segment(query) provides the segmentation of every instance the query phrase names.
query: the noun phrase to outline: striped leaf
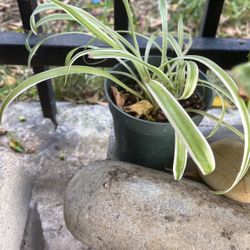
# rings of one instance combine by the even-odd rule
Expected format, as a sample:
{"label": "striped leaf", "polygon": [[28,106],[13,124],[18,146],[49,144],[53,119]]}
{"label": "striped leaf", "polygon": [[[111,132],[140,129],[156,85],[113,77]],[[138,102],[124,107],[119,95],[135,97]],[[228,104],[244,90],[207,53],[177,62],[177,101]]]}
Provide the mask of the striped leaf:
{"label": "striped leaf", "polygon": [[[179,140],[184,144],[188,152],[201,171],[205,175],[211,173],[215,168],[215,160],[211,148],[206,140],[187,113],[182,107],[179,103],[167,89],[163,87],[163,85],[157,81],[151,80],[147,85],[153,97],[164,113],[173,127],[177,135]],[[182,144],[180,147],[183,152]]]}
{"label": "striped leaf", "polygon": [[184,173],[187,161],[187,151],[185,146],[179,138],[176,132],[175,134],[175,149],[174,154],[173,171],[174,177],[177,181],[181,179]]}
{"label": "striped leaf", "polygon": [[32,87],[44,81],[60,76],[65,76],[68,71],[68,74],[92,74],[106,78],[110,79],[111,80],[115,83],[120,86],[133,95],[137,96],[138,98],[143,99],[143,97],[118,79],[109,73],[104,70],[87,66],[72,66],[69,70],[65,65],[64,67],[60,67],[48,70],[33,76],[24,81],[15,88],[7,95],[2,104],[0,111],[0,123],[2,124],[4,112],[14,99],[27,90]]}
{"label": "striped leaf", "polygon": [[250,116],[247,108],[243,100],[239,95],[238,92],[239,90],[236,84],[232,78],[220,67],[212,61],[206,58],[199,56],[191,55],[189,56],[185,56],[186,59],[198,61],[208,67],[221,81],[230,93],[239,112],[243,126],[244,132],[244,136],[245,140],[243,157],[240,169],[234,182],[227,190],[225,190],[217,192],[218,194],[222,194],[231,190],[235,187],[246,173],[248,170],[250,166],[249,162],[250,156]]}

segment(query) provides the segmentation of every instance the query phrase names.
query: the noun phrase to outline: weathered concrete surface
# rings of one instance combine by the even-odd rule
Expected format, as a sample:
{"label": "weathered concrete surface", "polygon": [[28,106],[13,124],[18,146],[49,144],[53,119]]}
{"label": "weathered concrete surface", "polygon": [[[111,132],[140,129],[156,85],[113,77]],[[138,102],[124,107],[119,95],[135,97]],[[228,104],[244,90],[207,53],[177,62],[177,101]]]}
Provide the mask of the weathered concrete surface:
{"label": "weathered concrete surface", "polygon": [[235,203],[221,196],[215,196],[202,184],[186,180],[175,182],[171,175],[126,163],[107,161],[92,163],[78,172],[70,182],[65,195],[65,208],[64,213],[67,226],[76,238],[90,245],[95,249],[188,249],[248,249],[250,245],[250,206]]}
{"label": "weathered concrete surface", "polygon": [[[25,154],[28,164],[33,166],[26,166],[26,172],[32,177],[34,182],[43,184],[47,182],[50,183],[52,177],[63,184],[66,184],[76,171],[83,165],[97,158],[101,159],[105,157],[105,153],[107,149],[111,122],[111,118],[107,107],[98,105],[93,106],[81,105],[75,105],[68,103],[57,103],[58,109],[57,121],[59,125],[56,130],[50,119],[43,119],[39,103],[30,103],[25,102],[15,104],[8,108],[5,119],[5,128],[13,132],[20,140],[28,151],[35,151],[31,154]],[[19,119],[20,114],[26,118],[26,122],[21,123]]]}
{"label": "weathered concrete surface", "polygon": [[30,199],[31,197],[31,189],[30,184],[28,179],[24,173],[22,164],[20,160],[16,155],[9,151],[1,147],[0,148],[0,250],[19,250],[22,242],[25,227],[26,223]]}
{"label": "weathered concrete surface", "polygon": [[[32,200],[37,203],[43,226],[45,239],[47,243],[47,249],[56,250],[77,250],[88,249],[88,247],[75,240],[65,227],[63,216],[63,199],[64,191],[68,182],[77,171],[84,165],[96,160],[106,159],[107,147],[111,124],[111,117],[107,107],[98,105],[91,106],[83,105],[75,105],[68,103],[57,103],[58,111],[57,117],[59,126],[56,130],[51,121],[47,119],[43,119],[41,109],[39,103],[17,103],[8,108],[5,118],[5,128],[12,132],[20,139],[26,150],[33,153],[21,154],[25,169],[25,173],[32,178],[34,186],[32,196]],[[7,146],[8,140],[8,136],[0,136],[0,144]],[[26,118],[26,122],[20,123],[18,117],[23,114]]]}
{"label": "weathered concrete surface", "polygon": [[31,203],[29,208],[27,221],[23,239],[20,250],[44,250],[45,246],[45,245],[41,223],[40,216],[37,209],[37,204],[35,204]]}

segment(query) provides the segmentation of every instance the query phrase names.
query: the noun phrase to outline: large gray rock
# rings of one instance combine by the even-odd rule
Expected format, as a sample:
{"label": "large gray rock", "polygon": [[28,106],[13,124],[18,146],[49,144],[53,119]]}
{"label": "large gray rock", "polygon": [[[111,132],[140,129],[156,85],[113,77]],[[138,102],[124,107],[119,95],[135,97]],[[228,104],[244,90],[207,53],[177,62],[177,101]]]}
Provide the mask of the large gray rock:
{"label": "large gray rock", "polygon": [[[235,180],[240,169],[244,150],[244,144],[242,141],[231,139],[233,138],[227,138],[215,142],[210,145],[212,149],[214,154],[216,165],[215,170],[211,174],[203,176],[201,173],[201,177],[207,185],[211,187],[214,190],[225,190],[229,188]],[[224,194],[227,197],[237,201],[250,204],[250,171],[248,171],[237,185],[230,191]]]}
{"label": "large gray rock", "polygon": [[19,250],[22,242],[26,223],[30,199],[31,197],[31,190],[28,178],[24,174],[23,168],[22,164],[19,159],[16,155],[3,148],[0,148],[0,250]]}
{"label": "large gray rock", "polygon": [[131,164],[119,162],[104,161],[94,163],[84,168],[76,174],[69,184],[65,196],[64,214],[67,227],[77,239],[90,245],[95,249],[205,249],[250,249],[250,206],[235,203],[221,196],[214,196],[205,185],[184,179],[180,182],[175,182],[170,174],[141,167]]}

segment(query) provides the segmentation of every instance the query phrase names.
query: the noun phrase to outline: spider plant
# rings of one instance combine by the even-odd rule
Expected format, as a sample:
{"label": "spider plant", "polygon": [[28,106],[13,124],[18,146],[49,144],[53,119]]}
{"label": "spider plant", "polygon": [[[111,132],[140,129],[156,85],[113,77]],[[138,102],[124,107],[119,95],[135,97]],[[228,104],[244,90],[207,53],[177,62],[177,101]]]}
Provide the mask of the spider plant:
{"label": "spider plant", "polygon": [[[207,175],[215,169],[215,160],[211,149],[206,139],[199,130],[190,117],[187,112],[197,113],[214,120],[216,124],[210,135],[211,137],[220,126],[225,126],[240,136],[245,143],[243,156],[240,169],[234,182],[229,188],[217,193],[224,193],[235,187],[248,170],[250,163],[250,117],[244,101],[238,94],[238,87],[232,78],[221,68],[211,60],[197,55],[186,55],[192,43],[190,35],[184,34],[182,18],[179,19],[177,32],[168,32],[167,9],[167,4],[165,0],[159,0],[159,10],[162,22],[162,29],[149,37],[136,33],[133,24],[132,12],[128,0],[122,0],[127,12],[129,23],[129,33],[132,38],[132,43],[128,42],[120,33],[105,25],[89,13],[77,7],[69,5],[57,0],[49,0],[49,2],[39,5],[32,14],[30,21],[32,32],[36,35],[39,26],[61,18],[75,21],[91,34],[94,40],[102,41],[107,47],[103,48],[95,46],[91,41],[86,47],[73,49],[66,57],[66,66],[52,69],[33,76],[23,82],[18,86],[7,96],[2,104],[0,112],[0,120],[2,121],[4,112],[8,105],[19,95],[31,87],[45,80],[64,75],[81,74],[85,73],[99,76],[109,79],[132,95],[136,96],[140,100],[147,100],[152,104],[155,110],[161,108],[175,132],[175,148],[173,170],[175,179],[180,180],[183,175],[186,165],[188,153],[195,162],[202,174]],[[205,111],[192,109],[186,110],[178,102],[190,97],[198,85],[205,86],[214,90],[222,99],[223,104],[225,97],[231,100],[239,111],[244,130],[243,134],[223,121],[226,105],[222,105],[222,115],[218,118],[206,113]],[[75,61],[85,56],[95,59],[105,59],[109,58],[116,59],[127,68],[129,72],[110,72],[91,66],[79,66],[73,65]],[[201,63],[211,70],[220,80],[225,88],[199,78],[199,69],[196,63]],[[156,47],[161,54],[161,62],[160,67],[156,67],[148,62],[152,46]],[[64,14],[52,14],[37,22],[34,16],[49,9],[64,11]],[[137,91],[118,79],[117,74],[124,75],[136,82],[140,91]],[[46,37],[32,48],[27,46],[30,52],[29,65],[39,46],[51,37]],[[144,54],[141,53],[137,39],[139,36],[147,40],[147,46]],[[168,58],[167,53],[169,48],[175,51],[176,57]],[[126,65],[126,61],[132,62],[135,70]],[[160,46],[155,40],[161,35],[162,41]]]}

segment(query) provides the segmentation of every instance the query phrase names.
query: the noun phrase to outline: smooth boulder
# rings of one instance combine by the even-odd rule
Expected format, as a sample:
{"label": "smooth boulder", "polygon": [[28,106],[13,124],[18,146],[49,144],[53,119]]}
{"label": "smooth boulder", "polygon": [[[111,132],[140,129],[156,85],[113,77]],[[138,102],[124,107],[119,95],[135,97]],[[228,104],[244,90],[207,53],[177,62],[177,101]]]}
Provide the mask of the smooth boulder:
{"label": "smooth boulder", "polygon": [[250,205],[240,205],[221,196],[213,195],[207,187],[199,183],[184,179],[178,183],[174,181],[172,175],[159,171],[149,169],[131,164],[113,161],[102,161],[93,163],[83,168],[71,180],[65,193],[64,214],[67,227],[76,238],[95,249],[193,249],[245,249],[249,247],[250,237]]}
{"label": "smooth boulder", "polygon": [[[204,181],[208,185],[215,190],[225,190],[229,188],[232,184],[236,178],[240,168],[243,154],[244,150],[244,143],[238,140],[230,138],[231,139],[224,139],[211,143],[211,147],[213,151],[215,157],[216,165],[216,169],[210,174],[205,176],[201,175],[201,177]],[[237,185],[237,186],[230,191],[224,194],[227,197],[234,200],[245,203],[250,203],[250,171],[248,171],[242,179]]]}

